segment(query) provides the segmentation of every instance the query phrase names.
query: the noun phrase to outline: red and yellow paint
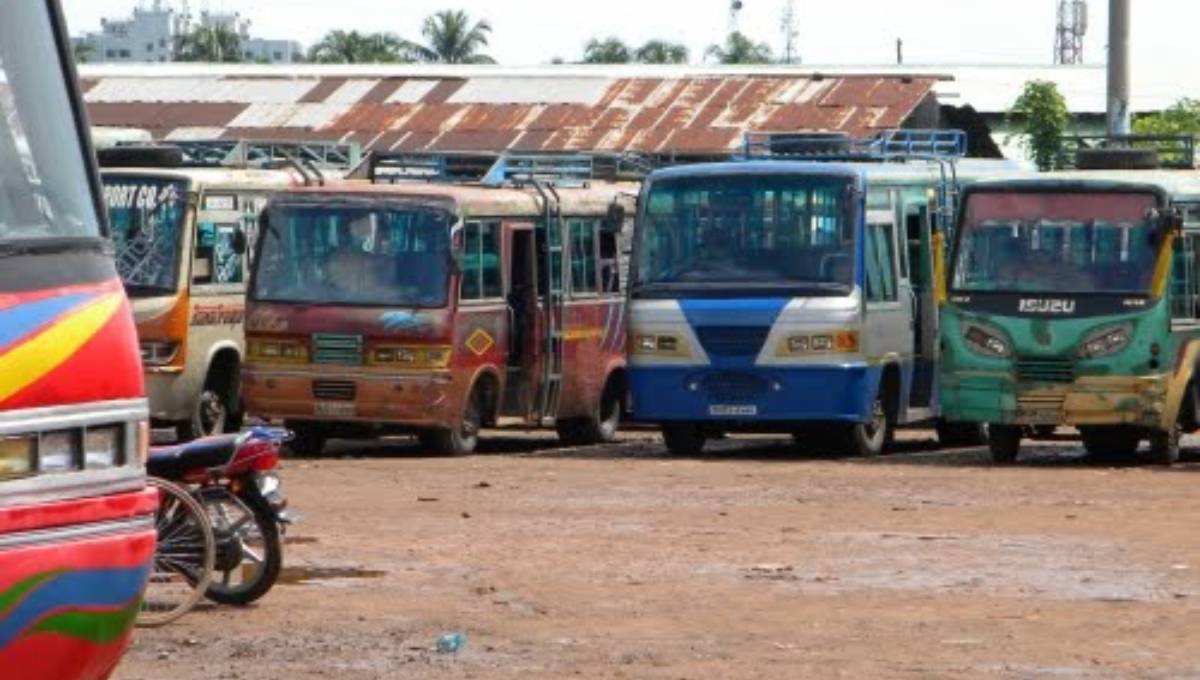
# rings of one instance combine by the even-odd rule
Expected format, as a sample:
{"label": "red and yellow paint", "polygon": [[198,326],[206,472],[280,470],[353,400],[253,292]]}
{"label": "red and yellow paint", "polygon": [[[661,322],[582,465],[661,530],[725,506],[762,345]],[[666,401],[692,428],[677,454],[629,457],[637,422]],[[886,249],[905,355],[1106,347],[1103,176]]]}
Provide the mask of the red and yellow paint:
{"label": "red and yellow paint", "polygon": [[19,294],[0,294],[0,410],[7,410],[137,398],[144,393],[136,336],[128,304],[118,280],[98,285],[76,286]]}

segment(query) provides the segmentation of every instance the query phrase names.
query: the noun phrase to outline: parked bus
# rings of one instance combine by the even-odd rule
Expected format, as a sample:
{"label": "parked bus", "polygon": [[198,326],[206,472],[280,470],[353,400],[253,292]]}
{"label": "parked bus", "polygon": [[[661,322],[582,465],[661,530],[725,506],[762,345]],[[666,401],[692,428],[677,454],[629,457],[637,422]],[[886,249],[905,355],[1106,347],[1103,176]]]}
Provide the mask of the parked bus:
{"label": "parked bus", "polygon": [[133,320],[109,251],[100,189],[60,4],[52,0],[6,2],[0,21],[0,483],[0,676],[25,680],[95,680],[109,677],[127,646],[154,555],[156,493],[146,490],[144,476],[147,412]]}
{"label": "parked bus", "polygon": [[636,195],[637,185],[593,179],[596,166],[590,158],[501,157],[485,175],[438,158],[376,158],[371,161],[370,186],[297,189],[277,195],[271,202],[251,282],[247,328],[249,358],[244,377],[247,407],[254,416],[284,421],[295,433],[294,450],[319,453],[329,437],[369,437],[386,431],[414,433],[428,450],[460,455],[474,450],[480,429],[507,415],[534,426],[553,422],[561,439],[572,445],[612,440],[621,416],[625,392],[625,325],[619,240]]}
{"label": "parked bus", "polygon": [[674,453],[699,453],[708,438],[732,431],[791,432],[800,444],[833,439],[839,447],[859,455],[877,455],[886,448],[897,425],[936,421],[942,440],[960,445],[978,440],[981,428],[941,421],[935,369],[939,358],[935,281],[941,268],[942,235],[952,213],[958,183],[977,175],[1013,170],[1007,163],[962,160],[966,137],[958,132],[893,131],[867,143],[838,135],[750,134],[744,160],[673,168],[652,173],[645,184],[635,231],[630,293],[630,374],[633,419],[661,426],[667,447]]}
{"label": "parked bus", "polygon": [[1023,433],[1032,426],[1077,426],[1089,453],[1133,456],[1143,440],[1149,440],[1149,457],[1166,465],[1179,459],[1179,433],[1200,428],[1195,372],[1200,356],[1200,256],[1200,178],[1193,172],[1113,171],[1056,173],[1020,180],[983,182],[966,189],[949,277],[949,297],[943,312],[942,341],[945,351],[940,379],[947,415],[958,420],[990,423],[991,451],[995,462],[1010,463],[1018,458]]}
{"label": "parked bus", "polygon": [[238,430],[242,419],[240,375],[244,357],[244,320],[248,254],[257,235],[259,218],[272,191],[321,182],[318,165],[344,174],[357,159],[357,148],[322,144],[290,144],[235,141],[191,141],[159,146],[125,145],[100,151],[104,195],[115,240],[117,267],[134,306],[153,424],[173,428],[180,441]]}

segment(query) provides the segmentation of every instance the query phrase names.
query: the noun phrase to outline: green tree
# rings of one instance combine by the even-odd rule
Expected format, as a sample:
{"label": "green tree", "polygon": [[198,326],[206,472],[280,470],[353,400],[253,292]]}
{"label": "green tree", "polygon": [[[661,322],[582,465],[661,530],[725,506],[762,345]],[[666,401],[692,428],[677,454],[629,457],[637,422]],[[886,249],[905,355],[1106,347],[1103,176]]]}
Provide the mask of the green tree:
{"label": "green tree", "polygon": [[225,63],[233,63],[245,61],[241,46],[241,38],[237,32],[228,26],[221,24],[199,26],[179,38],[176,46],[175,57],[177,61]]}
{"label": "green tree", "polygon": [[773,54],[769,45],[765,43],[757,43],[747,36],[739,31],[735,31],[727,37],[724,45],[713,45],[708,48],[705,53],[706,58],[711,58],[722,64],[764,64],[773,62]]}
{"label": "green tree", "polygon": [[604,40],[594,39],[590,40],[585,47],[583,62],[589,64],[624,64],[633,61],[633,50],[625,43],[617,37],[610,37]]}
{"label": "green tree", "polygon": [[1023,91],[1014,104],[1009,114],[1010,120],[1023,135],[1022,144],[1041,170],[1052,169],[1062,147],[1062,138],[1070,123],[1070,114],[1065,99],[1052,81],[1034,81],[1026,83]]}
{"label": "green tree", "polygon": [[413,46],[408,42],[391,33],[373,33],[367,34],[356,31],[335,30],[328,33],[309,50],[308,61],[320,63],[406,63],[414,61]]}
{"label": "green tree", "polygon": [[94,51],[92,44],[81,42],[75,42],[73,46],[73,54],[74,58],[77,63],[87,63],[90,59]]}
{"label": "green tree", "polygon": [[1166,110],[1159,113],[1146,115],[1137,118],[1134,122],[1134,132],[1138,134],[1157,135],[1181,135],[1200,136],[1200,100],[1185,97],[1181,99]]}
{"label": "green tree", "polygon": [[488,46],[492,28],[489,22],[485,20],[473,22],[466,12],[459,10],[445,10],[437,13],[425,19],[422,29],[426,44],[415,46],[415,51],[422,61],[451,64],[486,64],[495,63],[494,59],[483,53],[482,49]]}
{"label": "green tree", "polygon": [[663,40],[650,40],[636,50],[634,57],[639,63],[654,64],[684,64],[688,63],[690,55],[688,48],[684,44],[673,43]]}

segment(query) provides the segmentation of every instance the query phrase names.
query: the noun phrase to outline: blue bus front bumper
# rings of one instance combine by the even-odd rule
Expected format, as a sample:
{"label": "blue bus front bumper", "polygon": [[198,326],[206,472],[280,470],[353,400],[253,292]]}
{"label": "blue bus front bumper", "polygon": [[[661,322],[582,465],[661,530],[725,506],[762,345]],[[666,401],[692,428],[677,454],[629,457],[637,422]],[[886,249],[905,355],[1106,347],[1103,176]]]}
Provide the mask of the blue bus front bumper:
{"label": "blue bus front bumper", "polygon": [[774,368],[715,369],[706,367],[634,367],[629,370],[634,421],[647,423],[682,422],[727,422],[777,424],[791,422],[868,422],[882,368],[863,365]]}

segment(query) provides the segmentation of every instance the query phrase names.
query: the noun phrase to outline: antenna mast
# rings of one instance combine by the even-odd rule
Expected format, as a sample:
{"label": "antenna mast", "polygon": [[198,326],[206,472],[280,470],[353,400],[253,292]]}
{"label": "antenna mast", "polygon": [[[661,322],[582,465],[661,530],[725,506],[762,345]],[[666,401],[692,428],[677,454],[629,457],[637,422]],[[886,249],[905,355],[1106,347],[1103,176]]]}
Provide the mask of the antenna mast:
{"label": "antenna mast", "polygon": [[1064,65],[1077,65],[1083,63],[1083,41],[1088,29],[1088,9],[1086,0],[1058,0],[1057,22],[1055,50],[1055,64]]}
{"label": "antenna mast", "polygon": [[739,31],[739,16],[744,6],[743,0],[731,0],[730,4],[729,27],[729,33],[732,34]]}
{"label": "antenna mast", "polygon": [[785,48],[784,49],[784,64],[797,64],[801,62],[800,56],[797,52],[796,43],[799,35],[797,25],[794,0],[786,0],[781,21],[781,29],[784,35]]}

